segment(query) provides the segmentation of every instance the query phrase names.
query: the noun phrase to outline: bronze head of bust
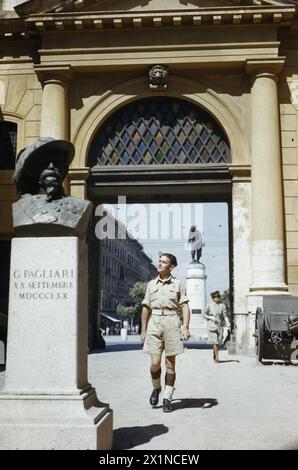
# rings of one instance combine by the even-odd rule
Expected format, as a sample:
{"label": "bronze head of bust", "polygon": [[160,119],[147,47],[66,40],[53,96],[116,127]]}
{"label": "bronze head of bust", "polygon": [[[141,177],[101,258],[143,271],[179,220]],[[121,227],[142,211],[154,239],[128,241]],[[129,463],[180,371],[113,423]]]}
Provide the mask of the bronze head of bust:
{"label": "bronze head of bust", "polygon": [[16,168],[13,178],[17,188],[17,192],[21,197],[19,201],[13,204],[13,228],[16,236],[77,236],[84,239],[88,221],[91,213],[92,205],[89,201],[64,195],[63,182],[74,155],[74,147],[72,143],[64,140],[59,140],[49,137],[40,138],[20,152],[17,157]]}
{"label": "bronze head of bust", "polygon": [[67,173],[70,164],[73,159],[75,151],[74,147],[72,143],[64,140],[57,140],[51,137],[41,137],[33,143],[18,153],[16,161],[16,168],[13,176],[13,180],[16,185],[17,191],[19,195],[30,194],[42,194],[47,193],[50,199],[63,196],[64,194],[62,183]]}

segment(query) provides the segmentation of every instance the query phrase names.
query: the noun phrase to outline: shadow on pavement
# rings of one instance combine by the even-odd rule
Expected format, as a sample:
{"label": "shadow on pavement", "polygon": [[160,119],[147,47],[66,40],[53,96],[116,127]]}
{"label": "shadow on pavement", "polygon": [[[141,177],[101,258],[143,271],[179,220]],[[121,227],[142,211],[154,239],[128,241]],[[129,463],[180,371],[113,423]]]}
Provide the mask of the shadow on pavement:
{"label": "shadow on pavement", "polygon": [[89,354],[97,354],[113,352],[117,352],[135,350],[141,350],[142,348],[142,344],[134,343],[127,343],[129,344],[121,343],[116,343],[114,344],[107,344],[105,348],[106,349],[102,349],[94,350],[90,351]]}
{"label": "shadow on pavement", "polygon": [[184,398],[175,400],[172,401],[173,410],[183,409],[188,408],[211,408],[218,405],[218,400],[214,398]]}
{"label": "shadow on pavement", "polygon": [[205,343],[193,342],[189,341],[184,343],[186,349],[212,349],[212,344]]}
{"label": "shadow on pavement", "polygon": [[[107,343],[105,349],[100,349],[92,350],[88,353],[91,354],[98,354],[112,352],[118,352],[136,350],[141,350],[143,346],[141,342],[137,343],[135,343],[127,342],[129,343],[121,342],[121,339],[119,342],[111,343]],[[198,349],[203,350],[208,349],[212,349],[212,345],[211,344],[195,342],[185,342],[185,349]]]}
{"label": "shadow on pavement", "polygon": [[[141,343],[125,343],[118,342],[114,343],[106,344],[106,347],[103,349],[99,349],[90,351],[89,354],[98,354],[112,352],[116,352],[136,350],[141,350],[143,346]],[[212,345],[204,343],[191,342],[187,342],[186,344],[185,342],[185,349],[212,349]]]}
{"label": "shadow on pavement", "polygon": [[160,435],[167,433],[169,429],[165,425],[161,424],[152,424],[154,425],[144,426],[125,427],[114,430],[113,435],[113,450],[126,450],[144,444],[148,442],[153,438]]}
{"label": "shadow on pavement", "polygon": [[258,361],[257,360],[257,364],[260,366],[272,366],[272,365],[276,366],[280,366],[285,367],[285,366],[289,367],[291,366],[298,367],[298,363],[294,363],[290,361],[278,361],[266,359],[264,359],[263,358],[262,363]]}
{"label": "shadow on pavement", "polygon": [[5,365],[0,365],[0,372],[1,372],[5,371]]}
{"label": "shadow on pavement", "polygon": [[238,360],[219,360],[219,363],[232,363],[237,362],[235,363],[240,363],[240,361]]}

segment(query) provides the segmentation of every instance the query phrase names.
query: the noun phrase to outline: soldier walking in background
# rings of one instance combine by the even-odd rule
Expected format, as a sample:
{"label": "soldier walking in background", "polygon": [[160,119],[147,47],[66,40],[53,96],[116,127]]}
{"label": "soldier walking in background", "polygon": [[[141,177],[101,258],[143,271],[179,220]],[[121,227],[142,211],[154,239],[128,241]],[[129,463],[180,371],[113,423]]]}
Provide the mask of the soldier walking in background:
{"label": "soldier walking in background", "polygon": [[225,305],[221,301],[220,292],[217,290],[210,294],[212,298],[212,300],[205,309],[203,314],[205,319],[208,321],[209,339],[213,344],[213,358],[216,363],[219,363],[219,350],[223,337],[223,329],[225,325],[230,330],[230,323],[226,311]]}

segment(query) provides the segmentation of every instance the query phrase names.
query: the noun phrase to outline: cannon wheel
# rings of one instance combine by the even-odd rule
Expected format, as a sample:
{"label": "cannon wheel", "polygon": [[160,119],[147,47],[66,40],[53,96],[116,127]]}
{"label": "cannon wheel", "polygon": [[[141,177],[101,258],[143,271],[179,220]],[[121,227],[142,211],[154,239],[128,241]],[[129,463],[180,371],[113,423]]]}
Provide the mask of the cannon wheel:
{"label": "cannon wheel", "polygon": [[263,315],[258,314],[256,320],[256,352],[257,360],[261,363],[262,363],[264,352],[264,338],[265,324],[263,316]]}

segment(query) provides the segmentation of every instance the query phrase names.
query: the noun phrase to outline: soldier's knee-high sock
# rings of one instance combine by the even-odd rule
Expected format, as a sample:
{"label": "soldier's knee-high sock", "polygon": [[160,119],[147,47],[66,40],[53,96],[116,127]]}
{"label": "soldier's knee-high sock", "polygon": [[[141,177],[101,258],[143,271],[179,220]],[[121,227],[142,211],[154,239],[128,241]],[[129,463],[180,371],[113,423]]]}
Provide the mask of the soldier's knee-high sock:
{"label": "soldier's knee-high sock", "polygon": [[219,360],[219,346],[215,344],[214,347],[214,360]]}
{"label": "soldier's knee-high sock", "polygon": [[161,372],[161,367],[159,370],[155,371],[150,370],[151,374],[151,376],[153,388],[158,389],[162,388],[161,387],[161,378],[160,380]]}
{"label": "soldier's knee-high sock", "polygon": [[173,396],[174,390],[174,385],[176,377],[176,373],[172,374],[166,373],[165,380],[166,385],[164,395],[164,399],[169,399],[167,400],[171,401]]}
{"label": "soldier's knee-high sock", "polygon": [[171,386],[173,387],[175,382],[176,376],[176,374],[174,373],[172,374],[167,372],[165,376],[165,383],[166,385]]}

